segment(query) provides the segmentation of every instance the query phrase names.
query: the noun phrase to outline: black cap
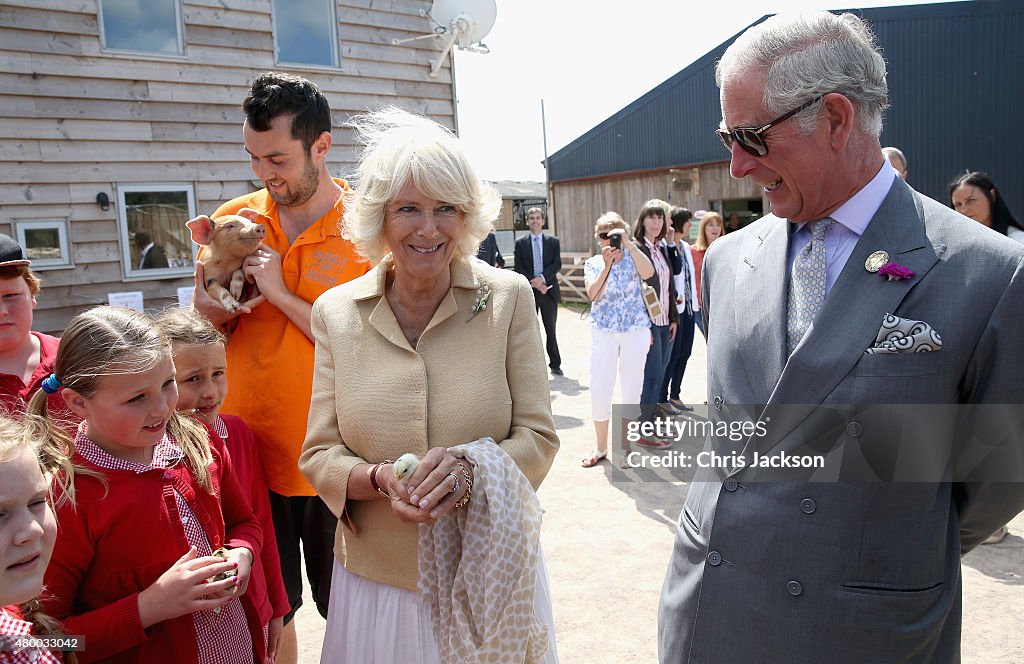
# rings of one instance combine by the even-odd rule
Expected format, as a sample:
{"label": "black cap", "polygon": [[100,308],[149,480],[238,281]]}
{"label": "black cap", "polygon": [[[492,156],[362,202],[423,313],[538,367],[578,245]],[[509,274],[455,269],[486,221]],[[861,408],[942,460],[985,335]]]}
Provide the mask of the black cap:
{"label": "black cap", "polygon": [[24,265],[28,266],[30,262],[26,257],[23,248],[12,238],[4,234],[0,234],[0,267],[12,267]]}

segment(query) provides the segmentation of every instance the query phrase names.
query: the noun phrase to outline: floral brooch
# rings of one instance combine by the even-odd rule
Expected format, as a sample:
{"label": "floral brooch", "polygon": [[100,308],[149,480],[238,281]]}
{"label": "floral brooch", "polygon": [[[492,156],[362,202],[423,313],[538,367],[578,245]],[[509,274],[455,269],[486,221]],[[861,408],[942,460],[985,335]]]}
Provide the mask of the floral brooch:
{"label": "floral brooch", "polygon": [[916,274],[905,266],[899,264],[894,262],[887,262],[878,269],[878,274],[886,276],[889,281],[898,281],[912,277]]}
{"label": "floral brooch", "polygon": [[479,313],[485,309],[491,294],[491,290],[489,285],[485,283],[478,287],[476,299],[471,309],[471,314],[466,320],[467,323]]}

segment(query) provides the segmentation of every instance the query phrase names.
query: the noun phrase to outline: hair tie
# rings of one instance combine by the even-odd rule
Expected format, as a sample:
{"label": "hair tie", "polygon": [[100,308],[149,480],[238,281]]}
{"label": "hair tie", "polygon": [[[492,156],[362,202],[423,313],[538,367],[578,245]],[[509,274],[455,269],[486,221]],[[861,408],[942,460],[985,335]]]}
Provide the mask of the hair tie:
{"label": "hair tie", "polygon": [[62,383],[58,378],[55,373],[51,373],[48,377],[43,380],[40,387],[48,394],[55,394],[62,387]]}

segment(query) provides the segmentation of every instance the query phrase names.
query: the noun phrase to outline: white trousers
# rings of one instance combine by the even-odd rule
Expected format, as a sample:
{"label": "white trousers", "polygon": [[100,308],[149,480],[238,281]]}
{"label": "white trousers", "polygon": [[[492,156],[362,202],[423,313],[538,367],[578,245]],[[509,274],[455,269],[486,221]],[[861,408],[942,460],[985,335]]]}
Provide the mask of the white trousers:
{"label": "white trousers", "polygon": [[651,343],[650,329],[641,329],[625,332],[615,332],[592,328],[592,342],[590,367],[591,385],[592,416],[595,421],[610,421],[616,373],[619,377],[620,397],[619,403],[623,404],[623,418],[634,419],[638,416],[647,354]]}

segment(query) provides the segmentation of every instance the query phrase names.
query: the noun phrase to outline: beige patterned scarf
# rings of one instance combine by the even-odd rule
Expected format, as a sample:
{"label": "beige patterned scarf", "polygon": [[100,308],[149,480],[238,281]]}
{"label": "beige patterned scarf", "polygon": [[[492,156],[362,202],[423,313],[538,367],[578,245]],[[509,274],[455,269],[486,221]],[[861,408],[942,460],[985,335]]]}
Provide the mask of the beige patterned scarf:
{"label": "beige patterned scarf", "polygon": [[537,575],[541,509],[533,488],[511,458],[490,437],[449,449],[452,454],[473,463],[474,479],[472,499],[464,508],[449,512],[436,523],[419,525],[419,589],[431,606],[435,635],[442,662],[479,663],[538,664],[547,649],[547,629],[534,614],[534,597]]}

